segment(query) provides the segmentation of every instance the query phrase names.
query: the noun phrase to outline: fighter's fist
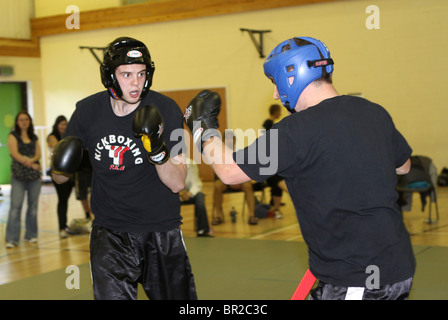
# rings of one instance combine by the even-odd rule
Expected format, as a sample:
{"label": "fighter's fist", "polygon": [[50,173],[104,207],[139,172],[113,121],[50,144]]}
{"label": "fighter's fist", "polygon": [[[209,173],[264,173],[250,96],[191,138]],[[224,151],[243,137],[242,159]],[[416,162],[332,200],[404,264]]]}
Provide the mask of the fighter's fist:
{"label": "fighter's fist", "polygon": [[77,137],[72,136],[68,136],[59,141],[59,143],[55,146],[51,160],[51,169],[54,173],[64,175],[73,174],[78,170],[82,160],[83,153],[83,149],[81,140]]}
{"label": "fighter's fist", "polygon": [[221,136],[217,129],[219,126],[217,116],[219,115],[221,104],[221,100],[218,93],[208,90],[203,90],[196,95],[188,105],[184,114],[184,119],[193,136],[193,140],[200,152],[202,152],[202,143],[210,138],[214,136]]}
{"label": "fighter's fist", "polygon": [[137,137],[141,137],[144,147],[147,152],[147,157],[151,164],[162,164],[166,162],[170,156],[164,141],[164,132],[163,134],[164,125],[162,117],[154,105],[145,105],[139,107],[135,115],[133,122],[133,134]]}

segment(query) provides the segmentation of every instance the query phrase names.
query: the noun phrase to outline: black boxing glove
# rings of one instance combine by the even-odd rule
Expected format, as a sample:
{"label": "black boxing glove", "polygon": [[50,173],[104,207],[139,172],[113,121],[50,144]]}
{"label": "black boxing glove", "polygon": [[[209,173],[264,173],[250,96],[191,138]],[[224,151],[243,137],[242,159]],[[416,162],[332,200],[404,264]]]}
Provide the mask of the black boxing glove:
{"label": "black boxing glove", "polygon": [[169,158],[169,153],[164,141],[164,132],[163,134],[164,125],[162,117],[154,105],[146,105],[139,107],[134,117],[132,130],[135,137],[141,137],[144,147],[147,152],[147,157],[150,163],[155,164],[164,164]]}
{"label": "black boxing glove", "polygon": [[65,175],[69,175],[75,173],[79,168],[81,164],[83,154],[83,150],[82,141],[77,137],[73,136],[69,136],[60,140],[53,150],[53,154],[51,160],[51,170],[56,174]]}
{"label": "black boxing glove", "polygon": [[193,137],[193,140],[200,152],[202,152],[202,143],[214,136],[222,137],[220,133],[217,129],[219,126],[217,118],[219,114],[221,105],[221,99],[218,93],[208,90],[203,90],[196,95],[191,101],[187,107],[184,114],[184,120],[191,132]]}

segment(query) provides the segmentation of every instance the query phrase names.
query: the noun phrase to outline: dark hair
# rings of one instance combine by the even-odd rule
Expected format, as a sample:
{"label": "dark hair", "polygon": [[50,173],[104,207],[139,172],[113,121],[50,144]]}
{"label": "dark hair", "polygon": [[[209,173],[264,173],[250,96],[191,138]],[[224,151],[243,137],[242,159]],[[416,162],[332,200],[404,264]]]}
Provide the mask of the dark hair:
{"label": "dark hair", "polygon": [[332,79],[332,75],[325,72],[323,76],[313,82],[316,82],[317,84],[318,85],[322,83],[332,84],[333,83]]}
{"label": "dark hair", "polygon": [[19,137],[21,133],[21,130],[18,124],[17,124],[19,116],[22,114],[23,114],[27,115],[30,120],[30,125],[27,130],[27,134],[29,139],[33,140],[34,134],[34,128],[33,121],[30,115],[26,110],[22,110],[16,115],[15,120],[15,124],[13,132],[15,132]]}
{"label": "dark hair", "polygon": [[272,115],[276,112],[280,110],[281,110],[281,108],[279,104],[272,104],[269,109],[269,114]]}
{"label": "dark hair", "polygon": [[58,129],[58,125],[63,121],[67,121],[66,117],[62,115],[61,115],[57,117],[53,125],[51,133],[48,135],[53,135],[58,139],[56,140],[61,140],[61,135]]}

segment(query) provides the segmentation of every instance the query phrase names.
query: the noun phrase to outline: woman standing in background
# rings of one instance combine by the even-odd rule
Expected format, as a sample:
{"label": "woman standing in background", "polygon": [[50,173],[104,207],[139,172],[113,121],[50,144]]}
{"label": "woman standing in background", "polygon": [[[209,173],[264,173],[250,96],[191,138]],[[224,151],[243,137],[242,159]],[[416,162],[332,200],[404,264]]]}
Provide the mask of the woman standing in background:
{"label": "woman standing in background", "polygon": [[16,116],[14,128],[8,137],[8,145],[10,154],[12,158],[11,171],[11,203],[6,230],[6,248],[12,248],[17,246],[20,238],[21,214],[25,193],[27,193],[28,205],[26,213],[25,228],[25,240],[31,243],[36,243],[38,234],[37,219],[38,203],[41,187],[41,169],[39,161],[41,157],[41,151],[38,141],[38,137],[35,135],[33,123],[30,115],[25,111],[20,111]]}
{"label": "woman standing in background", "polygon": [[[52,178],[58,197],[57,212],[58,216],[59,232],[60,238],[65,238],[68,236],[67,231],[67,221],[68,201],[74,186],[74,179],[69,179],[66,183],[60,184],[55,183]],[[53,149],[65,133],[68,123],[66,117],[60,114],[56,119],[51,132],[47,138],[47,143],[50,150],[50,155],[53,154]]]}

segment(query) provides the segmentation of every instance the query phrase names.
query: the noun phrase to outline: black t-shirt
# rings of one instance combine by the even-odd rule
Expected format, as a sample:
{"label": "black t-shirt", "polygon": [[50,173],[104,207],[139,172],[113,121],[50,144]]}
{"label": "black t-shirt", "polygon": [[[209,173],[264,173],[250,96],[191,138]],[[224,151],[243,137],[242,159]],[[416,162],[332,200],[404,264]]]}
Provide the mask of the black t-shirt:
{"label": "black t-shirt", "polygon": [[365,286],[368,275],[367,268],[370,264],[379,268],[381,285],[395,283],[413,276],[415,269],[415,261],[408,233],[404,226],[397,202],[398,195],[395,189],[397,181],[396,168],[402,166],[413,152],[404,138],[396,129],[391,118],[384,108],[361,98],[346,96],[340,96],[323,101],[317,105],[284,118],[251,145],[235,153],[233,158],[250,178],[259,181],[265,180],[262,170],[267,170],[268,174],[276,173],[284,177],[295,208],[304,239],[309,246],[309,263],[311,272],[321,281],[342,286]]}
{"label": "black t-shirt", "polygon": [[[179,197],[163,184],[159,178],[154,165],[149,163],[141,139],[134,137],[132,130],[132,123],[136,110],[125,116],[119,117],[113,112],[108,91],[104,91],[88,97],[78,102],[67,129],[66,136],[78,136],[82,141],[84,147],[88,149],[93,172],[91,198],[91,208],[95,217],[93,225],[98,225],[118,231],[129,232],[164,232],[179,226],[181,222]],[[182,115],[179,107],[173,100],[154,91],[149,91],[138,107],[150,103],[155,105],[163,117],[165,142],[169,150],[176,146],[175,150],[186,151],[178,147],[181,139],[173,141],[170,139],[171,133],[177,129],[183,130]]]}
{"label": "black t-shirt", "polygon": [[[13,177],[18,180],[25,181],[34,181],[40,179],[41,175],[40,171],[29,167],[24,166],[24,165],[12,157],[11,168],[11,172]],[[14,131],[9,133],[17,139],[18,149],[19,154],[26,156],[31,158],[35,156],[36,152],[38,137],[33,133],[30,138],[30,142],[26,143],[22,140],[21,136]],[[38,160],[34,162],[38,164],[40,163]]]}

